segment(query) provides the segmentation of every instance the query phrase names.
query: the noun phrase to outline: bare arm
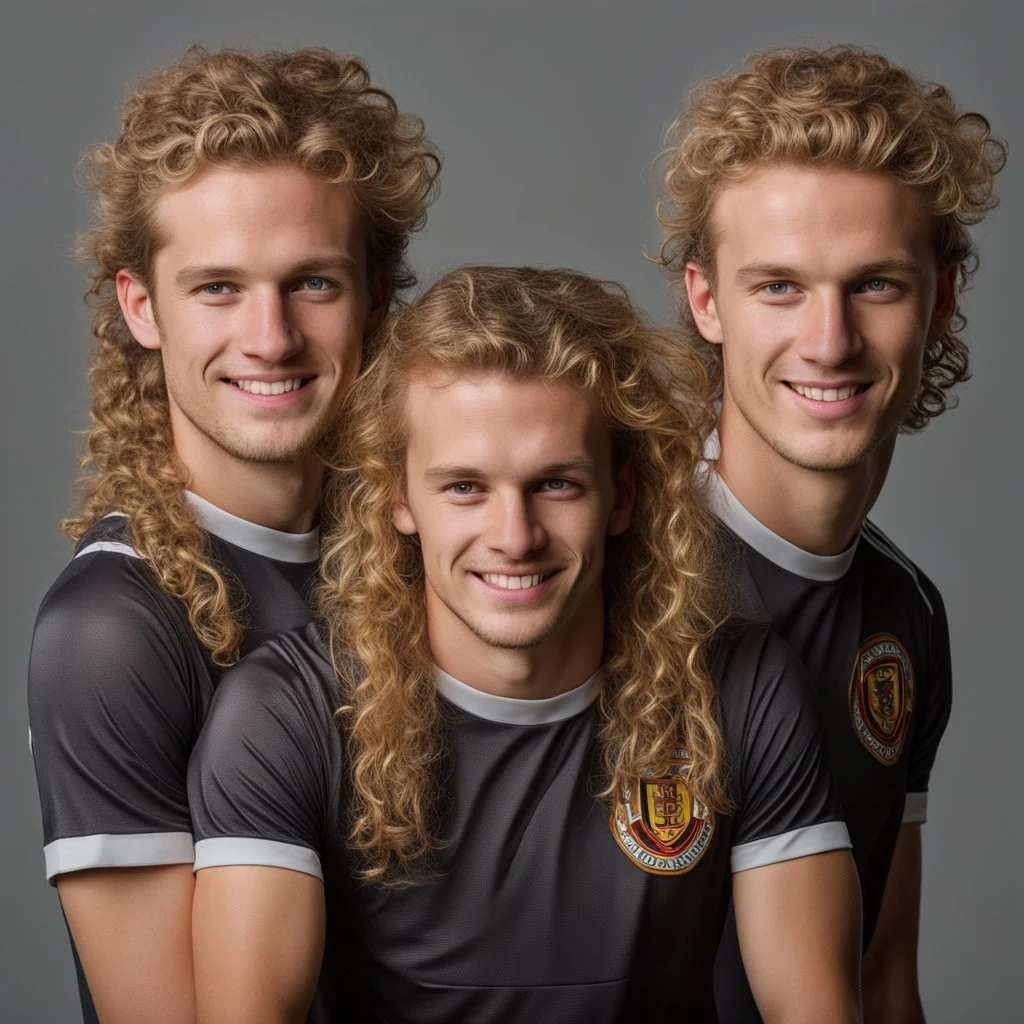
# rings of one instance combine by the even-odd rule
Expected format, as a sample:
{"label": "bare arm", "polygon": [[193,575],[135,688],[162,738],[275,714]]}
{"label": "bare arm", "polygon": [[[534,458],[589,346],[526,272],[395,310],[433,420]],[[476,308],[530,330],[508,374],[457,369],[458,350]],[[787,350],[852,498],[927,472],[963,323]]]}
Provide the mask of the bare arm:
{"label": "bare arm", "polygon": [[314,993],[323,955],[325,916],[323,883],[317,878],[298,871],[266,866],[221,866],[198,871],[193,912],[193,937],[198,1017],[200,1024],[283,1024],[304,1022]]}
{"label": "bare arm", "polygon": [[859,887],[852,858],[847,850],[836,850],[734,873],[733,894],[739,943],[751,989],[766,1024],[855,1024],[861,1020],[859,970],[861,936]]}
{"label": "bare arm", "polygon": [[877,925],[864,959],[863,982],[865,1021],[869,1024],[924,1024],[925,1020],[918,987],[917,963],[922,857],[920,824],[906,824],[901,827],[889,872]]}
{"label": "bare arm", "polygon": [[191,863],[160,866],[84,870],[58,876],[57,889],[80,958],[99,1019],[105,1024],[137,1024],[140,1020],[156,1024],[192,1024],[195,1019],[195,1007],[190,924],[194,884]]}

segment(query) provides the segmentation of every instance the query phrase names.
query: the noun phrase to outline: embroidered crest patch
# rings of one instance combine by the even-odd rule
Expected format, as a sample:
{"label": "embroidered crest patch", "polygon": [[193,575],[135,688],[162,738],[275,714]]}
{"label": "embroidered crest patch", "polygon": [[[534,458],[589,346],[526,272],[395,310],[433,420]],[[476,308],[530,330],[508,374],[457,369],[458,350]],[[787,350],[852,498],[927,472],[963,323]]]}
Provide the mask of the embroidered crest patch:
{"label": "embroidered crest patch", "polygon": [[613,833],[620,847],[643,870],[658,874],[682,874],[694,867],[709,847],[714,831],[713,813],[691,794],[685,780],[690,759],[686,749],[678,748],[673,751],[668,771],[663,775],[644,774],[640,776],[635,787],[628,787],[615,803],[610,822]]}
{"label": "embroidered crest patch", "polygon": [[855,729],[861,741],[877,760],[886,766],[894,764],[902,751],[914,703],[914,675],[909,656],[896,638],[888,634],[875,634],[862,642],[858,650],[850,685],[850,714]]}

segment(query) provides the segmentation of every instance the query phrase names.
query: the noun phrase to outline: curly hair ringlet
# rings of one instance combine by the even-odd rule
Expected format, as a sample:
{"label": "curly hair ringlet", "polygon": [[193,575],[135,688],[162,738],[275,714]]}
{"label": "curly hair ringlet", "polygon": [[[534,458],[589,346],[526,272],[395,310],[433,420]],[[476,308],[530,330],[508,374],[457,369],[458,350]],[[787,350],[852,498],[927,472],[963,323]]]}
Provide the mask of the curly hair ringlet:
{"label": "curly hair ringlet", "polygon": [[[661,160],[664,168],[663,193],[656,208],[664,239],[657,259],[671,280],[680,281],[689,262],[701,264],[714,287],[713,208],[721,184],[739,180],[766,165],[780,163],[881,173],[924,193],[934,224],[935,257],[939,268],[956,267],[957,306],[948,328],[925,353],[922,381],[901,431],[913,433],[956,402],[951,390],[968,377],[968,349],[961,337],[967,323],[959,307],[959,295],[968,287],[977,268],[977,253],[967,229],[996,205],[995,178],[1006,162],[1006,143],[992,137],[989,122],[980,113],[960,111],[945,88],[920,80],[876,53],[849,45],[823,49],[771,49],[754,54],[733,74],[707,79],[694,87],[680,116],[667,129]],[[706,359],[719,395],[722,387],[722,349],[703,340],[680,287],[679,317],[684,338]]]}
{"label": "curly hair ringlet", "polygon": [[607,798],[644,769],[664,769],[674,747],[684,745],[693,757],[689,785],[712,808],[724,807],[723,749],[709,664],[709,645],[724,617],[727,603],[716,562],[714,529],[695,473],[714,414],[709,378],[701,359],[693,352],[678,353],[674,336],[649,326],[619,286],[566,270],[472,266],[446,273],[416,303],[396,313],[385,330],[379,353],[350,394],[324,501],[324,552],[316,601],[340,686],[339,722],[346,736],[352,797],[349,845],[362,862],[363,878],[381,884],[400,884],[414,878],[441,844],[436,833],[443,779],[444,721],[433,677],[424,596],[424,570],[418,542],[397,532],[390,515],[404,482],[406,445],[405,396],[410,381],[427,372],[494,373],[517,379],[567,382],[596,396],[611,432],[616,457],[633,459],[637,498],[631,527],[621,536],[609,537],[604,575],[605,615],[604,683],[599,705],[599,738],[607,784],[600,796]]}
{"label": "curly hair ringlet", "polygon": [[89,361],[90,420],[75,512],[60,525],[75,541],[107,512],[126,514],[136,550],[150,563],[162,589],[183,603],[194,632],[219,666],[236,659],[243,632],[229,587],[184,496],[188,473],[175,458],[161,355],[134,342],[119,307],[115,287],[116,274],[126,268],[152,288],[152,261],[161,244],[152,216],[159,197],[212,166],[256,167],[289,162],[350,190],[365,217],[369,265],[386,273],[393,289],[409,288],[416,280],[405,260],[409,235],[425,223],[426,207],[433,198],[441,159],[426,138],[421,119],[400,111],[389,93],[372,85],[362,60],[313,47],[290,52],[190,49],[180,61],[141,82],[127,97],[117,140],[93,147],[82,160],[82,175],[95,194],[94,223],[79,245],[79,256],[91,266],[87,300],[94,308],[92,326],[95,342]]}

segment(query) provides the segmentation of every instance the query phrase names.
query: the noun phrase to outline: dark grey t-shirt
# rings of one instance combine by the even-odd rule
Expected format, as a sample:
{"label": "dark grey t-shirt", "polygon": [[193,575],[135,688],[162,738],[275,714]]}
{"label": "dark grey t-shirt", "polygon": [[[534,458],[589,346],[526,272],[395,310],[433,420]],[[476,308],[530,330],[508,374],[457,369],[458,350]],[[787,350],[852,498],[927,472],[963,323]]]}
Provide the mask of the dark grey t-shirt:
{"label": "dark grey t-shirt", "polygon": [[449,735],[447,843],[435,877],[402,890],[383,890],[356,882],[345,840],[346,767],[343,738],[335,724],[336,680],[314,625],[270,641],[225,675],[190,765],[189,788],[196,840],[196,869],[227,864],[262,864],[306,872],[324,880],[327,912],[326,946],[315,1011],[316,1020],[427,1022],[713,1021],[712,966],[729,899],[730,873],[850,845],[819,753],[817,722],[795,657],[766,628],[745,628],[722,653],[717,674],[733,811],[715,815],[689,794],[682,773],[686,753],[664,778],[644,778],[611,810],[593,797],[604,784],[593,737],[600,677],[550,700],[520,702],[487,695],[437,672]]}
{"label": "dark grey t-shirt", "polygon": [[[900,825],[925,821],[929,777],[951,708],[951,678],[948,625],[938,589],[869,520],[864,523],[854,544],[837,556],[817,556],[798,548],[767,529],[744,508],[719,477],[710,477],[712,505],[735,548],[737,577],[753,611],[761,611],[804,662],[814,689],[829,759],[853,847],[862,893],[865,949],[873,934]],[[716,996],[723,1024],[756,1024],[760,1019],[742,967],[734,921],[730,915],[716,969]]]}
{"label": "dark grey t-shirt", "polygon": [[[51,883],[59,874],[89,868],[141,866],[193,862],[193,840],[187,794],[187,762],[207,713],[219,674],[190,627],[184,607],[161,590],[149,564],[135,553],[125,517],[115,514],[98,521],[77,544],[74,557],[44,597],[35,626],[30,657],[28,694],[31,741],[42,810],[46,874]],[[241,520],[193,495],[188,496],[209,536],[213,557],[223,566],[244,599],[245,653],[278,633],[311,620],[304,594],[316,571],[318,534],[290,535]],[[80,973],[80,986],[86,1020],[96,1019]]]}

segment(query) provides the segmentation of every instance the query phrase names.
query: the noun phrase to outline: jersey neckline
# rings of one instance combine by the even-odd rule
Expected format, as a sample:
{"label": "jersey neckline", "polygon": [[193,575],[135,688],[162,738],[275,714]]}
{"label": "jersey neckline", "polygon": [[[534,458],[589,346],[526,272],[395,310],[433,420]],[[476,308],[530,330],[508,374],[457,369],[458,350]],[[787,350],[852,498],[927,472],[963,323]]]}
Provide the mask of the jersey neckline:
{"label": "jersey neckline", "polygon": [[776,565],[800,577],[821,582],[829,582],[841,579],[852,565],[860,539],[860,529],[846,550],[831,556],[813,554],[793,544],[768,528],[744,507],[717,472],[713,464],[708,462],[707,489],[709,505],[715,516],[753,549]]}
{"label": "jersey neckline", "polygon": [[435,666],[433,671],[439,693],[457,707],[476,717],[501,724],[523,726],[551,724],[571,718],[588,708],[598,696],[601,684],[600,670],[579,686],[551,698],[527,699],[503,697],[483,692],[457,679]]}
{"label": "jersey neckline", "polygon": [[274,560],[291,563],[302,563],[315,562],[319,556],[319,529],[315,528],[307,533],[297,534],[272,529],[246,520],[227,512],[192,492],[185,490],[185,496],[204,529],[211,534],[235,546]]}

